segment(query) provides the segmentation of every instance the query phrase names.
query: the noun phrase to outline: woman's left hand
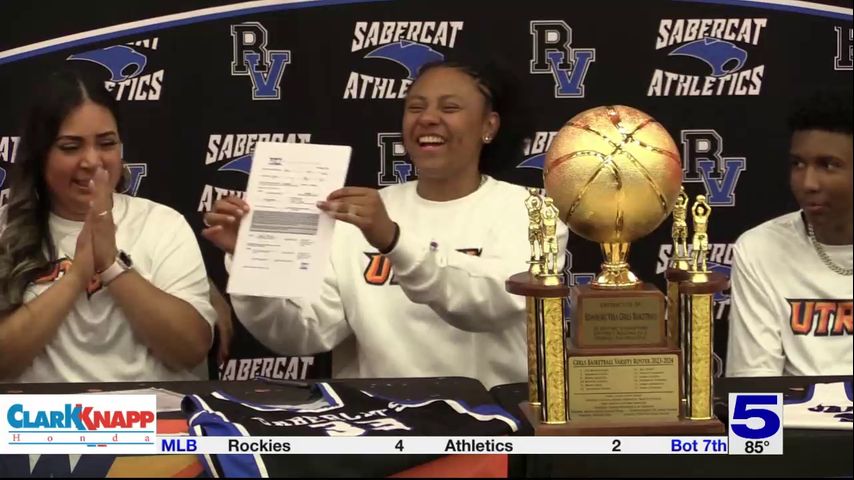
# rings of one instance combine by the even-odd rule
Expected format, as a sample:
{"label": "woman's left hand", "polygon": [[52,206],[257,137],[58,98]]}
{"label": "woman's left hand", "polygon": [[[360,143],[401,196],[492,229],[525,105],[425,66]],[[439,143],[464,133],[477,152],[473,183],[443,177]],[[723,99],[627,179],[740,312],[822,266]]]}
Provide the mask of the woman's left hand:
{"label": "woman's left hand", "polygon": [[394,222],[390,219],[377,189],[357,187],[345,187],[331,193],[326,200],[318,202],[317,206],[334,218],[354,225],[360,229],[368,242],[380,251],[387,251],[394,240],[396,227]]}
{"label": "woman's left hand", "polygon": [[107,170],[99,167],[90,183],[90,187],[94,193],[86,221],[90,227],[92,238],[95,271],[100,274],[115,262],[117,255],[117,248],[115,238],[116,229],[112,215],[113,186],[111,184]]}

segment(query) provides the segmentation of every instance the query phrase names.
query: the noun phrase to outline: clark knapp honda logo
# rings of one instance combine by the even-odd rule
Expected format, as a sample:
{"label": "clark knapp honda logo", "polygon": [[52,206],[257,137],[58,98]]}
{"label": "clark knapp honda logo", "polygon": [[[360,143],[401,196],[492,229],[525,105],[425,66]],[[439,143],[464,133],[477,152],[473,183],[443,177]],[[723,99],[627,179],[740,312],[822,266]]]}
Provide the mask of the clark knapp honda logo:
{"label": "clark knapp honda logo", "polygon": [[580,98],[585,96],[585,88],[584,81],[591,63],[596,60],[596,50],[592,48],[572,48],[573,39],[572,30],[563,20],[538,20],[530,22],[530,32],[532,36],[533,55],[530,61],[530,73],[552,75],[554,83],[554,98]]}
{"label": "clark knapp honda logo", "polygon": [[[216,133],[209,135],[205,160],[205,166],[216,165],[217,172],[236,172],[242,174],[243,186],[248,179],[252,163],[252,155],[256,143],[264,141],[294,143],[311,143],[311,133]],[[245,196],[245,190],[235,190],[208,184],[202,186],[202,191],[197,210],[201,213],[211,211],[215,201],[227,196],[237,196],[241,198]]]}
{"label": "clark knapp honda logo", "polygon": [[[444,60],[445,56],[442,51],[454,48],[465,22],[460,21],[396,21],[373,22],[356,22],[351,49],[353,53],[369,49],[362,57],[360,64],[366,67],[372,63],[364,59],[384,60],[396,64],[397,75],[393,77],[372,76],[355,70],[350,73],[343,95],[343,99],[404,99],[409,87],[423,65]],[[435,47],[442,47],[439,51]]]}
{"label": "clark knapp honda logo", "polygon": [[281,96],[280,84],[286,67],[291,61],[291,52],[287,50],[267,50],[268,32],[259,22],[245,22],[231,26],[231,34],[233,41],[233,52],[231,66],[231,76],[246,76],[250,78],[252,85],[252,100],[279,100]]}
{"label": "clark knapp honda logo", "polygon": [[668,64],[686,65],[680,73],[658,69],[654,70],[647,93],[648,96],[752,96],[761,94],[765,65],[754,65],[749,59],[750,53],[755,51],[760,42],[762,34],[768,22],[766,18],[718,18],[714,19],[661,19],[655,49],[659,51],[666,49],[669,57],[680,57],[694,59],[694,68],[689,68],[689,63],[669,60]]}
{"label": "clark knapp honda logo", "polygon": [[67,61],[86,61],[99,65],[108,71],[110,75],[109,80],[105,82],[106,89],[115,95],[116,101],[157,101],[161,97],[165,73],[164,69],[155,70],[151,68],[150,61],[151,52],[157,51],[159,44],[159,37],[131,42],[83,52],[68,56]]}

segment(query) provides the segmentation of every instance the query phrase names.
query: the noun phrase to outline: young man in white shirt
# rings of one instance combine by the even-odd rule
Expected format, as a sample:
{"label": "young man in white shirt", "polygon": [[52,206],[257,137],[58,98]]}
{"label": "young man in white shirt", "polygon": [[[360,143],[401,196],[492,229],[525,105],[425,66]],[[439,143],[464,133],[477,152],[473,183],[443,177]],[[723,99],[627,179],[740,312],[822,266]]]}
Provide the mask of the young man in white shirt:
{"label": "young man in white shirt", "polygon": [[801,210],[777,217],[744,233],[735,244],[732,278],[732,303],[728,348],[727,376],[832,375],[852,375],[852,191],[852,97],[848,94],[819,94],[793,115],[789,122],[792,133],[789,154],[791,161],[790,185]]}

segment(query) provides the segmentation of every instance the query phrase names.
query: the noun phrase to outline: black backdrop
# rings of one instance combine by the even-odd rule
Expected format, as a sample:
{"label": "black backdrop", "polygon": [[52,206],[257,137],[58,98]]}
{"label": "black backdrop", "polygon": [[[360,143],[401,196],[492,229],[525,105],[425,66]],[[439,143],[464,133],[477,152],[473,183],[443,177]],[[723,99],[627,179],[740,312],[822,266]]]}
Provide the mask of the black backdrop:
{"label": "black backdrop", "polygon": [[[504,165],[498,177],[516,183],[541,186],[541,160],[551,134],[578,111],[604,104],[626,104],[648,112],[663,124],[682,148],[685,186],[692,196],[705,192],[715,208],[711,219],[712,265],[728,273],[732,244],[741,232],[765,220],[796,208],[786,182],[788,136],[784,124],[793,98],[819,88],[852,84],[852,1],[801,2],[797,8],[775,1],[714,0],[493,1],[488,0],[247,2],[178,0],[170,2],[4,2],[0,8],[0,112],[0,185],[4,204],[9,189],[4,162],[12,162],[30,85],[42,75],[68,61],[99,71],[120,101],[126,124],[124,158],[137,176],[129,191],[179,209],[198,232],[203,214],[218,197],[246,187],[246,156],[257,139],[352,145],[354,152],[347,184],[375,187],[414,177],[400,144],[401,99],[412,70],[425,61],[462,53],[494,56],[516,72],[536,114],[525,163]],[[329,356],[289,358],[268,352],[238,326],[231,360],[221,372],[227,379],[244,379],[272,365],[274,374],[286,378],[329,375]],[[632,246],[631,262],[636,273],[663,286],[662,270],[668,256],[669,223]],[[571,237],[570,282],[587,282],[601,260],[597,245]],[[199,237],[209,274],[224,288],[225,274],[221,254]],[[717,350],[723,355],[729,295],[717,299]]]}

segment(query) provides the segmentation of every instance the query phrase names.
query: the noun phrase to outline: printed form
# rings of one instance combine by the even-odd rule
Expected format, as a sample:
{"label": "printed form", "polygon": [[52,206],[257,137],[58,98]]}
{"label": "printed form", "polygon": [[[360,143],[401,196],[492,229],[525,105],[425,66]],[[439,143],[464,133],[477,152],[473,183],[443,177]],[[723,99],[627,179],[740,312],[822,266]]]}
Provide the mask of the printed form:
{"label": "printed form", "polygon": [[226,292],[233,294],[273,297],[313,298],[318,295],[328,265],[335,220],[320,210],[315,204],[344,185],[351,155],[351,147],[313,144],[258,142],[255,149],[246,192],[246,200],[250,206],[250,211],[243,219],[240,225]]}

